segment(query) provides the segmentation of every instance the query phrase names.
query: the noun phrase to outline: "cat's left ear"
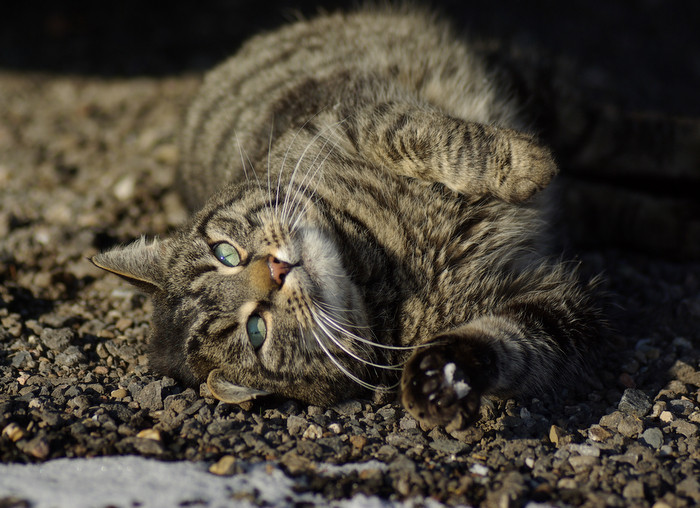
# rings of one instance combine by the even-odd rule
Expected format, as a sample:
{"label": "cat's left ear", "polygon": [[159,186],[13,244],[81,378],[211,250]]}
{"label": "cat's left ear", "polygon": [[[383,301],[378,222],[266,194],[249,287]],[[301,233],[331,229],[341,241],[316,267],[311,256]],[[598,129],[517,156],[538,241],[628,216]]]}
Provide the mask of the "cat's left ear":
{"label": "cat's left ear", "polygon": [[228,380],[224,369],[217,368],[211,371],[207,379],[207,386],[215,398],[224,402],[239,404],[256,398],[260,396],[270,395],[270,392],[241,386],[235,384]]}
{"label": "cat's left ear", "polygon": [[119,276],[146,292],[153,293],[163,288],[164,278],[164,261],[167,248],[167,240],[163,241],[155,240],[149,242],[143,237],[139,240],[129,245],[115,248],[92,257],[91,261],[96,266]]}

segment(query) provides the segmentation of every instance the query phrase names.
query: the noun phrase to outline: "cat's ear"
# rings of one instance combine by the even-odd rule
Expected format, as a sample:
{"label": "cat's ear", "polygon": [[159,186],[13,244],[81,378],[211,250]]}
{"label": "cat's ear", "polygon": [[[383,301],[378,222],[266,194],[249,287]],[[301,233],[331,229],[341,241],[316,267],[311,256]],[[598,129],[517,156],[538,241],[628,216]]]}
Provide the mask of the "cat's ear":
{"label": "cat's ear", "polygon": [[168,239],[164,241],[154,240],[149,242],[143,237],[130,245],[119,247],[96,255],[90,259],[95,266],[120,276],[135,286],[149,293],[153,293],[162,288],[165,280],[163,268]]}
{"label": "cat's ear", "polygon": [[216,399],[220,400],[227,403],[232,403],[239,404],[256,398],[260,396],[270,395],[270,392],[241,386],[235,384],[228,380],[224,369],[219,368],[211,371],[207,379],[207,386]]}
{"label": "cat's ear", "polygon": [[403,175],[443,184],[455,191],[474,197],[491,195],[507,202],[523,202],[547,186],[558,170],[550,150],[526,133],[468,121],[449,116],[441,112],[400,104],[385,104],[376,107],[374,111],[357,121],[367,123],[357,128],[359,138],[357,146],[372,161]]}

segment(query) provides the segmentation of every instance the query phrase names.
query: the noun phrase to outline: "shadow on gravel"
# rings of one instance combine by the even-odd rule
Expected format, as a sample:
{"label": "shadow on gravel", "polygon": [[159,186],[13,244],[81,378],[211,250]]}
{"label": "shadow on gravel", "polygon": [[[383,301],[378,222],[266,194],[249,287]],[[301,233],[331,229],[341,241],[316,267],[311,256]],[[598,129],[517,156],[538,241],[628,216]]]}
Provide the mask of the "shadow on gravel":
{"label": "shadow on gravel", "polygon": [[11,284],[6,284],[6,290],[9,295],[9,303],[0,300],[0,308],[5,307],[10,313],[19,313],[23,321],[34,319],[35,320],[45,314],[49,313],[54,307],[54,301],[35,297],[28,289]]}

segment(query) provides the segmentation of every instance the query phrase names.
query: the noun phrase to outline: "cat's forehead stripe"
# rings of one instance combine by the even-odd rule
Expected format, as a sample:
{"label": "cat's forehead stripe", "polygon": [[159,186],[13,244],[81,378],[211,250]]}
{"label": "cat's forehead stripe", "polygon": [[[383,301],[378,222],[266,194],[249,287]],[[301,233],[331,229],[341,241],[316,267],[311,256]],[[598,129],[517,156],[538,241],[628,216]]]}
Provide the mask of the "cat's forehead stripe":
{"label": "cat's forehead stripe", "polygon": [[222,235],[226,236],[243,234],[250,229],[250,224],[246,221],[242,221],[239,217],[225,216],[214,216],[205,227],[203,236],[208,239],[216,238]]}

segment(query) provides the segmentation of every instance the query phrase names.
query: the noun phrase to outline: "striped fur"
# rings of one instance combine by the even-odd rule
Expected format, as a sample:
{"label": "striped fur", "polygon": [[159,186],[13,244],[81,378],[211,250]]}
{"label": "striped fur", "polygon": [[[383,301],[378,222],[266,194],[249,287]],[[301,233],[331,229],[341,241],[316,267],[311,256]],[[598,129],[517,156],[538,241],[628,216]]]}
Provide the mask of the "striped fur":
{"label": "striped fur", "polygon": [[[370,390],[400,388],[404,404],[425,425],[463,426],[476,415],[481,394],[508,395],[554,389],[580,369],[598,337],[596,304],[568,265],[545,258],[542,237],[546,188],[557,171],[550,152],[524,129],[516,104],[492,81],[480,63],[444,24],[419,11],[364,10],[353,14],[323,16],[253,38],[233,57],[208,75],[187,116],[181,142],[183,196],[196,214],[174,238],[103,253],[93,262],[149,290],[155,299],[150,361],[157,370],[192,384],[205,381],[219,398],[236,403],[267,392],[324,405]],[[257,315],[265,320],[267,336],[257,351],[246,328]],[[227,266],[213,253],[221,241],[235,247],[240,265]],[[274,270],[284,266],[283,281]]]}

